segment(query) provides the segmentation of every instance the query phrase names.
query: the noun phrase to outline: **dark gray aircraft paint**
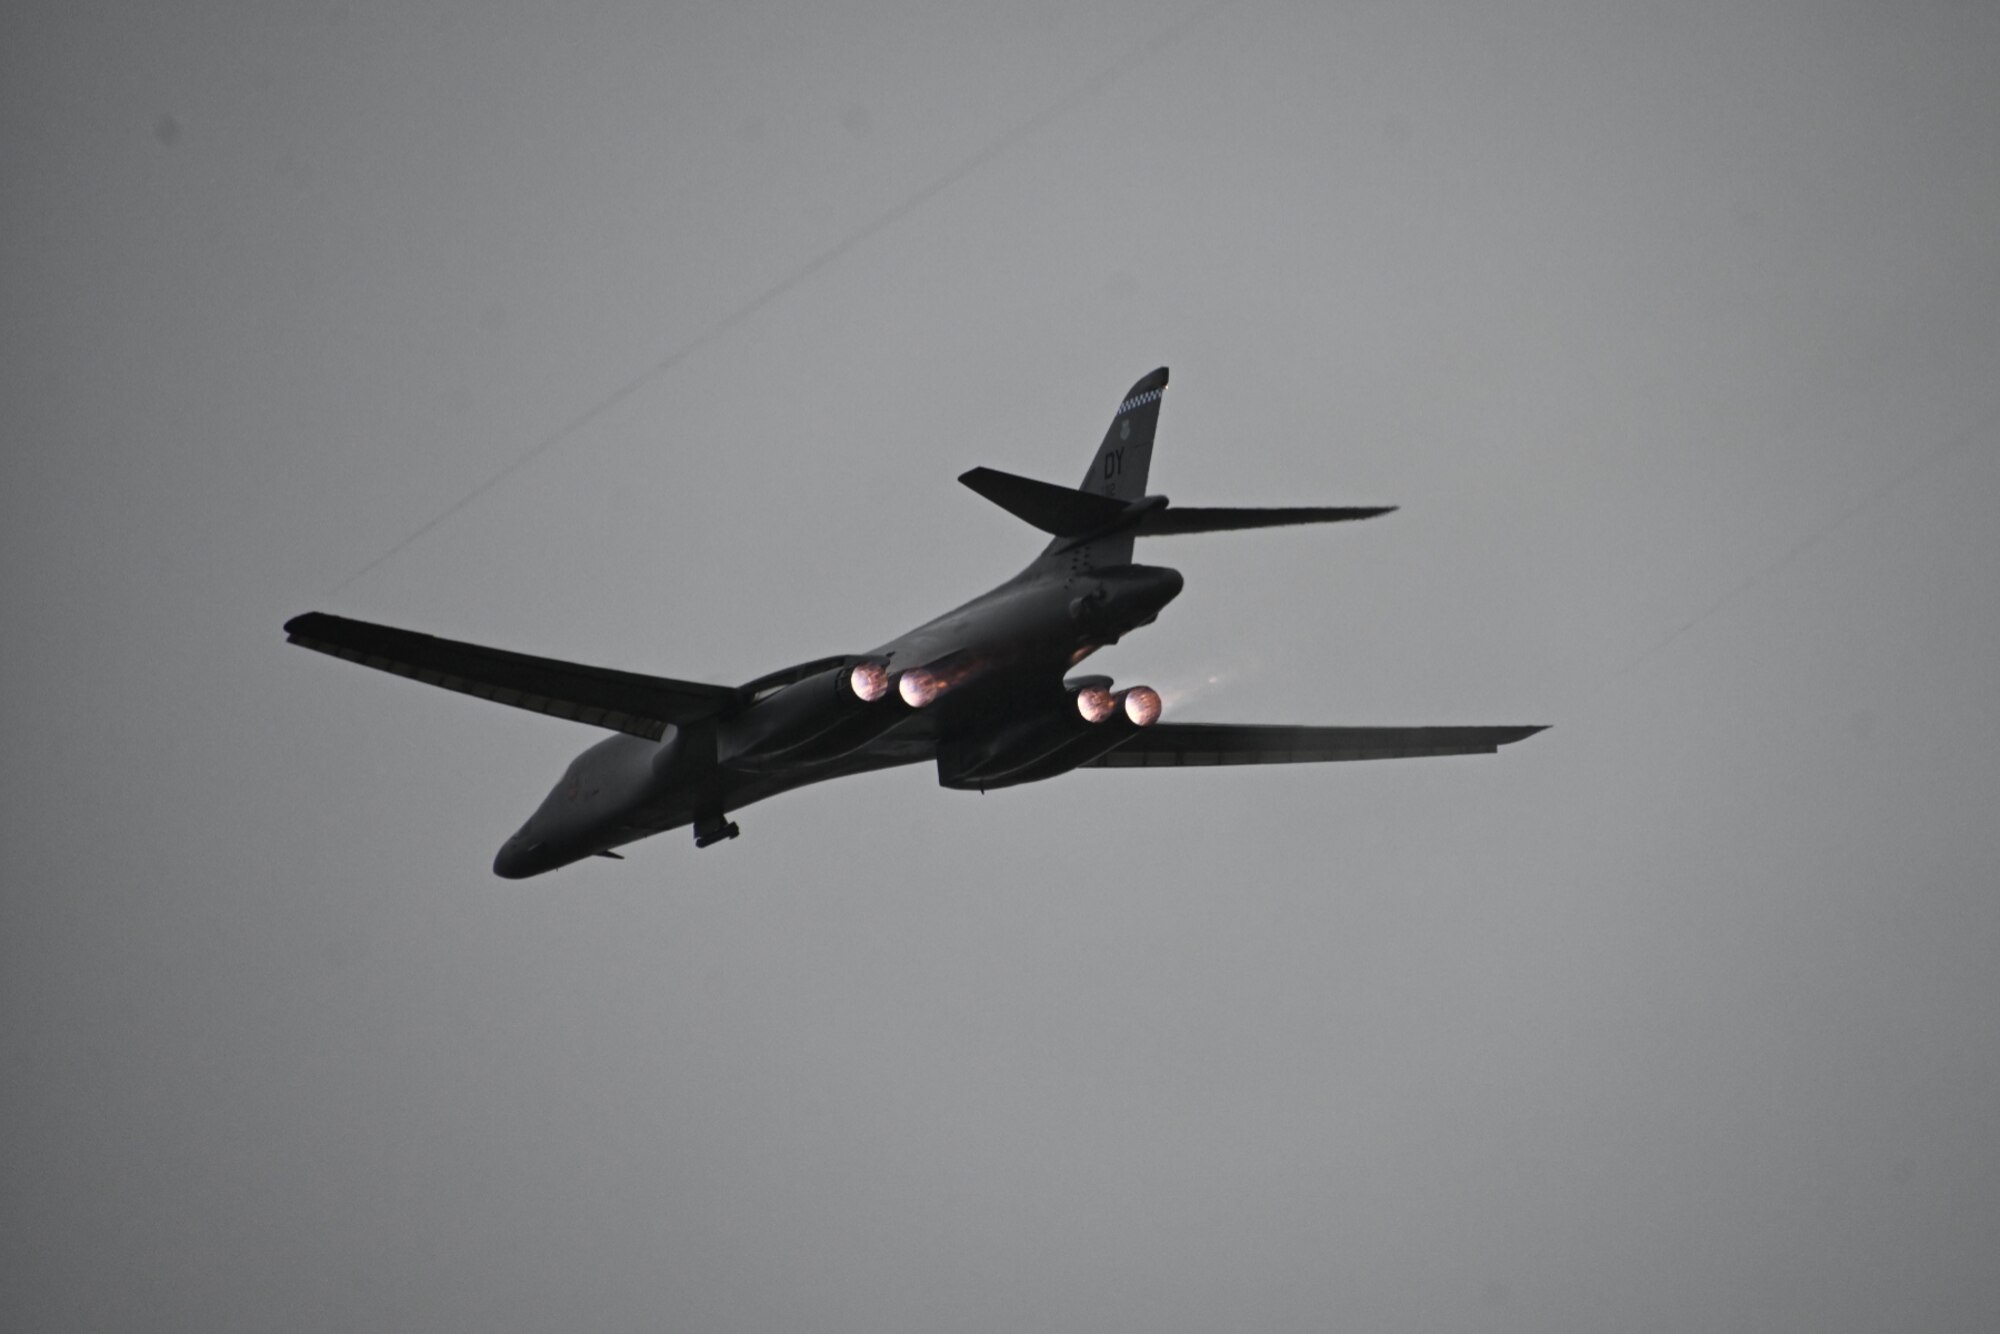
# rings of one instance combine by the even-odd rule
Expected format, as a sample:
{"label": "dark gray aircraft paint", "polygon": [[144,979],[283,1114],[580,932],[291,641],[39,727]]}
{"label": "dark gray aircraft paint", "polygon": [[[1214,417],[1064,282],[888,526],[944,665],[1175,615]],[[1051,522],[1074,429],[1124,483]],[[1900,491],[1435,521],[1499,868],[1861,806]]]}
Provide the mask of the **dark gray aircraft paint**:
{"label": "dark gray aircraft paint", "polygon": [[1134,538],[1369,518],[1394,508],[1176,508],[1145,489],[1167,372],[1164,367],[1137,381],[1123,399],[1082,483],[1074,490],[985,468],[972,468],[960,481],[1053,538],[1026,569],[984,594],[871,651],[817,658],[734,688],[621,672],[517,654],[315,612],[286,623],[292,643],[445,688],[609,729],[614,733],[584,751],[494,860],[494,873],[511,879],[536,875],[670,829],[692,826],[698,847],[738,835],[727,813],[787,790],[845,775],[933,760],[943,787],[980,791],[1050,778],[1080,767],[1135,768],[1283,763],[1488,753],[1543,729],[1535,726],[1329,727],[1161,722],[1159,694],[1143,684],[1118,688],[1108,676],[1064,675],[1091,653],[1152,622],[1184,586],[1178,570],[1133,562]]}

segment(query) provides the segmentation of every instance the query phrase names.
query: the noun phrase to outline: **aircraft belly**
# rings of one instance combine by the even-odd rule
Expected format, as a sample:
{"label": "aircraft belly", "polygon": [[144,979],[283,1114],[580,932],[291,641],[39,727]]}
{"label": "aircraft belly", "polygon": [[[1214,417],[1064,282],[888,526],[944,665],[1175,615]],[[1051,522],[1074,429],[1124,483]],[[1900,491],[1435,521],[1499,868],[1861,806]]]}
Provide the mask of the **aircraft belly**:
{"label": "aircraft belly", "polygon": [[[827,780],[930,760],[935,756],[935,745],[926,728],[914,726],[920,720],[913,718],[910,723],[878,738],[855,751],[815,763],[804,763],[782,770],[756,772],[724,770],[724,807],[733,810],[791,790]],[[691,814],[678,823],[692,821]]]}

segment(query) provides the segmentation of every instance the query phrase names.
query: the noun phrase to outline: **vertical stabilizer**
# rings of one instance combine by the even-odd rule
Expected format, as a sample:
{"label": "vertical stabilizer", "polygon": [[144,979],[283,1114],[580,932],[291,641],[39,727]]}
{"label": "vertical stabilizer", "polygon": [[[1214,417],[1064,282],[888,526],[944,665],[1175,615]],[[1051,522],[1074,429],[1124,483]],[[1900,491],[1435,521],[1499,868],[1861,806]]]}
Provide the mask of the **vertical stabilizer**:
{"label": "vertical stabilizer", "polygon": [[[1123,501],[1136,500],[1145,496],[1154,438],[1164,392],[1168,382],[1168,370],[1163,366],[1136,382],[1121,401],[1079,490]],[[1132,536],[1129,531],[1076,548],[1081,563],[1094,569],[1132,561]],[[1063,543],[1060,539],[1049,548],[1053,551]]]}
{"label": "vertical stabilizer", "polygon": [[1145,495],[1152,447],[1162,399],[1169,373],[1163,366],[1134,384],[1121,402],[1080,489],[1121,500],[1136,500]]}

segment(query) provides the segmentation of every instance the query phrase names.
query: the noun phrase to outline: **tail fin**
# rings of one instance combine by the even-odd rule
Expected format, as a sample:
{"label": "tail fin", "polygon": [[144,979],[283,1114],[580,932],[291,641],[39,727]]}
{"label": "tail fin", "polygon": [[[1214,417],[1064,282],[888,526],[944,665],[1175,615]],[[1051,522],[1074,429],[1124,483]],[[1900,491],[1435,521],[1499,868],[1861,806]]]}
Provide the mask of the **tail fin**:
{"label": "tail fin", "polygon": [[1122,400],[1094,460],[1079,489],[1127,502],[1145,496],[1152,447],[1163,394],[1168,382],[1168,370],[1164,366],[1136,382]]}
{"label": "tail fin", "polygon": [[975,467],[959,477],[959,482],[1056,539],[1043,551],[1043,559],[1063,557],[1072,573],[1131,563],[1134,537],[1199,533],[1358,520],[1393,512],[1394,506],[1340,507],[1170,507],[1165,496],[1146,497],[1152,445],[1169,372],[1163,366],[1134,384],[1122,400],[1084,481],[1074,490],[984,467]]}
{"label": "tail fin", "polygon": [[[1155,431],[1169,371],[1164,366],[1137,381],[1125,395],[1078,490],[1122,502],[1138,500],[1145,496]],[[1127,530],[1075,546],[1059,536],[1043,553],[1048,557],[1067,550],[1074,569],[1100,568],[1130,563],[1133,557],[1133,533]]]}

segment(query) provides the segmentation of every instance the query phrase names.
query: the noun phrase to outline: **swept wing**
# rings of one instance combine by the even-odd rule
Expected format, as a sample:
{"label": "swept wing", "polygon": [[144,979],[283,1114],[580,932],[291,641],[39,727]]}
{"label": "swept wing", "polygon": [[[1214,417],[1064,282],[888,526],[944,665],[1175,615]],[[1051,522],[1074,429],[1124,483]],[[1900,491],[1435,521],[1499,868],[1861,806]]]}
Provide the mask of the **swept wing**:
{"label": "swept wing", "polygon": [[1394,512],[1395,506],[1344,507],[1166,507],[1146,514],[1133,529],[1136,536],[1162,536],[1360,520]]}
{"label": "swept wing", "polygon": [[471,696],[659,741],[669,723],[679,725],[715,715],[742,699],[738,689],[575,664],[467,643],[314,611],[295,617],[284,626],[290,643]]}
{"label": "swept wing", "polygon": [[1160,722],[1142,730],[1128,742],[1081,767],[1136,768],[1292,763],[1483,754],[1545,730],[1538,726],[1335,727]]}

